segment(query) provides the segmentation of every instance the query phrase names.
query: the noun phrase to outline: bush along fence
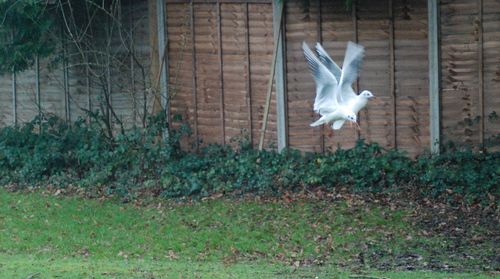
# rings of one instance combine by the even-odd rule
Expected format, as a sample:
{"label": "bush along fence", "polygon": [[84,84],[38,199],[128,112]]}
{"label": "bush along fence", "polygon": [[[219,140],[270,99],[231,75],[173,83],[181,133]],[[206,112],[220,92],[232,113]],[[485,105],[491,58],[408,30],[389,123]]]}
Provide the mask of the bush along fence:
{"label": "bush along fence", "polygon": [[273,151],[255,151],[245,137],[238,138],[239,148],[235,149],[227,145],[208,145],[196,153],[186,153],[180,147],[180,138],[190,136],[190,130],[186,125],[172,132],[167,142],[158,137],[164,124],[164,116],[150,117],[146,129],[134,129],[110,138],[106,132],[106,128],[97,121],[89,122],[80,120],[71,125],[55,117],[49,118],[38,131],[39,121],[35,120],[22,126],[1,128],[0,133],[0,185],[8,185],[45,187],[49,185],[64,187],[71,185],[88,189],[105,189],[106,193],[126,197],[133,197],[137,194],[146,191],[155,195],[173,198],[186,197],[202,197],[217,193],[233,193],[278,194],[287,191],[299,191],[316,187],[331,189],[341,187],[362,192],[380,192],[412,189],[422,195],[432,198],[464,198],[467,203],[497,203],[500,181],[500,152],[475,152],[467,148],[453,148],[438,155],[422,155],[413,159],[396,150],[385,150],[377,144],[368,144],[360,139],[352,149],[340,149],[327,153],[302,153],[296,150],[286,150],[281,153]]}

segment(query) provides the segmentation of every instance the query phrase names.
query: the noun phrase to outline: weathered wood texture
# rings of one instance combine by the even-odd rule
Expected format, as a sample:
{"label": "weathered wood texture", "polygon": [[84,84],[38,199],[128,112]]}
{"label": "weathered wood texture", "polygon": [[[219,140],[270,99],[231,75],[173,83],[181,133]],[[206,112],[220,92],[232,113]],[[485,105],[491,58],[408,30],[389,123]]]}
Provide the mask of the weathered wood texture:
{"label": "weathered wood texture", "polygon": [[482,20],[483,28],[483,64],[484,92],[484,137],[486,142],[500,133],[500,47],[500,2],[493,0],[483,0],[483,16]]}
{"label": "weathered wood texture", "polygon": [[494,117],[500,110],[500,2],[493,0],[479,0],[475,1],[457,0],[441,1],[441,11],[442,95],[442,131],[444,141],[452,141],[477,145],[483,140],[487,140],[500,132],[500,121]]}
{"label": "weathered wood texture", "polygon": [[[360,114],[360,137],[388,148],[397,147],[414,155],[430,148],[429,122],[427,0],[382,0],[375,3],[368,0],[355,1],[355,10],[348,10],[343,0],[290,0],[285,2],[284,30],[287,106],[287,134],[289,146],[304,151],[317,152],[351,147],[359,134],[348,125],[331,135],[331,127],[313,128],[308,126],[318,117],[312,110],[315,86],[302,53],[301,44],[304,40],[312,47],[319,40],[337,63],[342,64],[347,41],[357,39],[367,50],[359,81],[359,90],[370,89],[376,96]],[[170,103],[172,127],[176,128],[186,122],[195,133],[183,141],[183,146],[191,149],[199,140],[202,144],[227,142],[245,135],[257,145],[261,125],[273,48],[272,1],[257,0],[251,1],[192,1],[166,0],[166,15]],[[496,0],[440,0],[441,103],[441,132],[443,141],[451,140],[462,143],[478,144],[500,133],[500,121],[493,116],[500,114],[500,2]],[[111,54],[120,66],[111,70],[111,100],[118,116],[126,126],[142,125],[144,105],[150,113],[154,98],[147,92],[155,83],[159,68],[154,4],[152,0],[122,1],[121,23],[132,30],[132,38],[116,36],[112,41]],[[72,65],[70,58],[68,72],[69,100],[72,120],[76,120],[90,104],[93,110],[98,109],[103,96],[102,84],[94,78],[87,79],[85,66]],[[40,61],[40,99],[43,112],[65,117],[64,80],[62,65],[49,70],[47,58]],[[29,121],[37,115],[35,69],[17,75],[17,108],[18,122]],[[14,124],[11,74],[0,76],[0,126]],[[276,146],[276,101],[273,93],[265,146]],[[103,39],[96,39],[96,45],[105,45]],[[102,36],[103,29],[94,36]]]}
{"label": "weathered wood texture", "polygon": [[476,1],[447,1],[441,3],[441,44],[442,66],[442,132],[444,141],[450,140],[468,143],[479,142],[479,135],[478,114],[478,63],[478,40],[477,33],[479,21],[477,17],[478,9]]}
{"label": "weathered wood texture", "polygon": [[[65,114],[64,104],[63,77],[62,64],[54,69],[49,69],[48,63],[47,59],[40,59],[40,87],[41,95],[40,95],[42,111],[51,113],[63,118]],[[31,120],[38,115],[38,110],[36,102],[36,79],[35,68],[16,74],[17,115],[17,122],[22,123]],[[0,75],[0,126],[14,125],[12,102],[12,74]]]}
{"label": "weathered wood texture", "polygon": [[[126,128],[136,125],[141,126],[144,114],[144,102],[146,102],[147,114],[152,112],[152,103],[154,99],[153,95],[148,93],[145,101],[144,95],[156,80],[150,72],[152,61],[151,45],[149,44],[150,36],[150,32],[157,32],[156,26],[150,26],[149,16],[157,16],[153,10],[148,16],[148,4],[146,1],[123,1],[120,22],[124,27],[126,31],[121,34],[115,31],[111,44],[111,54],[114,59],[111,75],[111,103],[118,117],[123,123]],[[102,93],[102,88],[93,88],[94,95]],[[144,70],[144,77],[141,70]]]}
{"label": "weathered wood texture", "polygon": [[[171,110],[174,128],[186,122],[198,133],[198,140],[202,143],[229,143],[240,137],[258,138],[262,119],[266,88],[273,47],[272,28],[272,3],[233,3],[227,2],[219,3],[175,3],[167,2],[167,22],[169,38],[169,47],[170,87],[172,91]],[[276,141],[276,123],[275,102],[273,96],[265,147]]]}
{"label": "weathered wood texture", "polygon": [[[324,47],[338,64],[342,64],[347,41],[353,40],[355,33],[359,43],[367,49],[359,81],[359,91],[366,89],[373,92],[377,99],[371,100],[366,108],[360,113],[361,137],[371,142],[377,142],[385,147],[394,147],[395,142],[399,148],[415,154],[428,147],[429,139],[427,57],[427,48],[426,1],[392,1],[393,5],[389,6],[389,0],[379,1],[373,6],[369,0],[362,0],[356,2],[355,11],[346,10],[345,1],[309,1],[308,6],[302,1],[288,1],[286,6],[287,16],[286,23],[288,100],[289,120],[289,139],[291,147],[307,151],[321,151],[321,129],[308,127],[317,117],[312,110],[315,86],[308,70],[302,53],[301,42],[306,41],[312,48],[318,39],[319,29]],[[333,133],[330,127],[324,129],[326,150],[339,147],[351,147],[357,138],[357,132],[346,124],[342,129]],[[394,68],[394,95],[391,91],[391,68]],[[391,39],[393,44],[394,66],[391,65]],[[320,11],[317,7],[321,5],[321,22],[317,21]],[[394,125],[392,116],[395,107],[396,125]],[[398,130],[394,133],[393,127]]]}
{"label": "weathered wood texture", "polygon": [[12,98],[12,75],[8,74],[3,74],[5,75],[0,76],[0,123],[1,127],[15,124],[14,123],[13,115]]}
{"label": "weathered wood texture", "polygon": [[[121,17],[122,24],[132,31],[133,37],[131,38],[115,32],[111,42],[110,53],[114,64],[111,70],[112,95],[111,100],[117,115],[127,128],[141,123],[142,112],[143,94],[149,83],[150,46],[148,40],[150,28],[148,22],[148,7],[146,1],[134,2],[132,6],[130,1],[124,1],[122,8]],[[66,56],[68,60],[66,68],[67,74],[67,83],[70,111],[70,119],[74,121],[85,115],[85,110],[89,109],[89,99],[92,110],[103,110],[99,105],[103,97],[102,93],[104,89],[95,77],[90,77],[87,82],[86,66],[82,63],[80,53],[76,48],[67,47]],[[55,57],[40,60],[40,103],[42,112],[46,115],[54,114],[65,120],[66,105],[65,100],[65,92],[64,63],[60,63],[50,66]],[[17,114],[19,123],[32,120],[38,113],[36,101],[36,74],[34,66],[33,68],[17,74]],[[12,97],[11,74],[0,75],[0,126],[13,125],[12,110]],[[103,47],[99,51],[105,52],[106,42],[102,33],[96,33],[96,45]],[[128,49],[133,47],[135,58],[135,67],[131,66],[132,57]],[[138,62],[145,68],[145,79],[142,74]],[[60,44],[57,48],[58,55],[62,55],[63,49]],[[106,71],[93,66],[96,73],[105,72]],[[134,79],[134,89],[132,89],[132,75]],[[151,96],[147,100],[151,104]],[[101,32],[105,29],[100,26]],[[134,72],[130,71],[134,67]]]}

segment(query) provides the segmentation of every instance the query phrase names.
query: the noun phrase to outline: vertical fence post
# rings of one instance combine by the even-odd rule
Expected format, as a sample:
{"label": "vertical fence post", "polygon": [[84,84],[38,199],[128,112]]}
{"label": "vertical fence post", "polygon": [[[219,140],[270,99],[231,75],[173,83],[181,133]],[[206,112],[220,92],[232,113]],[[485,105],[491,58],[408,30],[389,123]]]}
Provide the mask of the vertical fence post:
{"label": "vertical fence post", "polygon": [[66,41],[64,37],[63,27],[61,25],[62,52],[63,58],[62,64],[63,68],[63,83],[64,97],[65,119],[67,122],[71,122],[71,116],[69,96],[69,91],[68,72],[67,51]]}
{"label": "vertical fence post", "polygon": [[106,97],[106,102],[107,108],[106,106],[108,124],[109,123],[112,127],[111,107],[112,108],[112,91],[111,70],[111,64],[110,66],[111,60],[110,56],[111,54],[110,47],[108,44],[107,48],[106,59],[106,88],[107,92]]}
{"label": "vertical fence post", "polygon": [[479,94],[479,114],[480,118],[479,129],[479,140],[481,145],[485,144],[484,143],[484,126],[485,122],[484,119],[485,115],[484,110],[484,76],[483,69],[484,71],[483,38],[483,0],[477,0],[478,10],[478,76],[479,82],[478,86]]}
{"label": "vertical fence post", "polygon": [[285,0],[273,0],[273,25],[274,41],[278,44],[276,53],[275,72],[274,76],[275,80],[276,104],[277,124],[277,139],[278,151],[280,152],[287,147],[287,118],[286,103],[287,105],[285,90],[285,82],[284,63],[285,59],[284,54],[284,34],[283,13],[285,2]]}
{"label": "vertical fence post", "polygon": [[394,6],[393,0],[389,0],[389,40],[390,62],[390,68],[389,72],[390,76],[390,90],[392,102],[392,109],[391,113],[392,119],[392,147],[397,148],[397,120],[396,99],[395,76],[395,58],[394,25],[394,9],[393,4]]}
{"label": "vertical fence post", "polygon": [[38,117],[39,127],[41,128],[42,119],[41,100],[40,78],[40,70],[39,57],[37,54],[35,57],[35,73],[36,79],[35,83],[36,97],[36,101]]}
{"label": "vertical fence post", "polygon": [[[352,12],[351,12],[353,27],[353,39],[355,43],[358,43],[359,39],[358,28],[357,7],[358,5],[357,0],[352,0],[352,8],[351,6]],[[356,95],[359,91],[359,75],[354,84],[354,91],[355,89]],[[357,138],[359,139],[361,137],[361,133],[359,129],[356,129]],[[357,119],[360,124],[361,122],[361,112],[358,112]]]}
{"label": "vertical fence post", "polygon": [[221,125],[222,135],[221,133],[222,141],[221,139],[222,144],[225,144],[225,115],[224,92],[224,75],[223,64],[222,41],[222,36],[221,23],[222,19],[221,10],[221,4],[219,0],[216,3],[217,15],[216,13],[217,26],[218,48],[219,75],[219,79],[220,103],[220,111]]}
{"label": "vertical fence post", "polygon": [[253,146],[253,125],[252,120],[253,122],[252,112],[253,114],[252,105],[252,95],[251,90],[252,92],[251,79],[251,72],[250,49],[250,37],[249,14],[249,4],[247,1],[244,5],[245,9],[245,41],[246,63],[246,87],[248,106],[248,113],[249,137],[250,145]]}
{"label": "vertical fence post", "polygon": [[[165,15],[165,0],[156,0],[157,31],[158,37],[158,49],[160,69],[159,70],[159,85],[161,100],[161,105],[166,117],[167,122],[167,126],[170,126],[169,115],[170,117],[169,108],[168,79],[168,70],[167,47],[166,18]],[[168,130],[170,127],[165,127],[163,131],[163,138],[166,139],[168,138],[169,134]]]}
{"label": "vertical fence post", "polygon": [[[267,86],[266,100],[264,108],[264,113],[260,133],[258,150],[262,150],[263,148],[268,119],[271,100],[272,91],[272,87],[276,71],[276,67],[277,57],[279,50],[280,45],[278,41],[280,37],[279,36],[282,31],[281,24],[274,24],[274,28],[277,28],[278,35],[275,35],[273,41],[273,54],[271,64],[271,69]],[[275,11],[273,8],[273,22],[282,22],[282,18],[284,6],[284,2],[277,0],[273,0],[274,8],[276,3],[278,7]]]}
{"label": "vertical fence post", "polygon": [[[90,64],[88,56],[88,54],[87,52],[86,58],[85,73],[86,79],[87,107],[88,111],[91,112],[92,110],[91,90],[91,85],[90,68]],[[89,115],[88,121],[90,122],[90,117]]]}
{"label": "vertical fence post", "polygon": [[[111,51],[112,31],[111,23],[112,25],[112,20],[108,15],[106,25],[107,38],[106,47],[106,63],[105,67],[106,73],[105,75],[106,79],[106,93],[105,95],[106,113],[108,124],[109,122],[111,133],[113,129],[113,123],[111,115],[112,103],[112,93],[111,70]],[[110,8],[110,13],[113,13],[111,6]]]}
{"label": "vertical fence post", "polygon": [[65,97],[66,115],[67,113],[66,118],[68,122],[71,122],[71,113],[70,96],[69,77],[68,65],[67,58],[66,56],[64,64],[64,77]]}
{"label": "vertical fence post", "polygon": [[199,147],[198,128],[198,111],[197,88],[197,64],[196,55],[195,34],[195,30],[194,23],[195,25],[194,12],[194,4],[192,0],[190,3],[190,27],[192,50],[191,48],[192,62],[192,84],[193,90],[192,88],[193,106],[194,136],[195,140],[195,147],[197,151]]}
{"label": "vertical fence post", "polygon": [[136,126],[138,112],[136,96],[135,71],[135,63],[134,59],[135,53],[134,30],[134,20],[133,13],[134,11],[133,0],[129,0],[128,5],[129,6],[128,11],[128,16],[130,35],[130,62],[131,84],[131,93],[133,105],[133,126]]}
{"label": "vertical fence post", "polygon": [[[321,9],[322,8],[321,1],[323,0],[316,0],[318,8],[318,15],[316,25],[317,23],[317,41],[321,44],[323,44],[322,27],[322,14]],[[320,149],[321,153],[325,153],[326,149],[325,144],[325,125],[321,125],[320,128]]]}
{"label": "vertical fence post", "polygon": [[440,72],[439,41],[439,17],[438,0],[428,0],[428,36],[429,82],[429,92],[430,114],[430,148],[432,153],[438,154],[440,150],[440,98],[439,94],[440,88]]}
{"label": "vertical fence post", "polygon": [[15,70],[13,67],[11,79],[12,79],[12,105],[13,111],[12,109],[13,117],[13,122],[14,126],[17,126],[17,79]]}
{"label": "vertical fence post", "polygon": [[[14,126],[17,126],[17,84],[16,69],[14,65],[12,68],[11,80],[12,90],[12,106],[13,122]],[[14,35],[13,30],[10,35],[11,35],[11,39],[13,43],[14,40]]]}

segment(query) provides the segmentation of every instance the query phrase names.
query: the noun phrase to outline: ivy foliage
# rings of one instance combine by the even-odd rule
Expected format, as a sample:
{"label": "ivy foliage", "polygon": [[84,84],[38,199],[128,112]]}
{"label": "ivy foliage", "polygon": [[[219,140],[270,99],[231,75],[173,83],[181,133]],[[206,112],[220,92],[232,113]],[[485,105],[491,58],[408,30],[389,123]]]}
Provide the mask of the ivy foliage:
{"label": "ivy foliage", "polygon": [[345,150],[341,149],[325,154],[303,154],[295,150],[279,153],[272,151],[255,151],[245,138],[239,139],[240,145],[238,149],[220,145],[208,145],[196,153],[183,152],[180,146],[180,139],[189,135],[189,129],[184,127],[178,131],[173,131],[168,141],[162,141],[158,138],[165,121],[161,114],[157,117],[149,117],[147,129],[134,129],[110,139],[98,121],[88,122],[81,120],[69,125],[55,117],[48,118],[39,130],[37,119],[20,127],[8,127],[0,129],[0,185],[12,184],[37,186],[56,185],[63,187],[70,185],[92,189],[105,189],[107,193],[123,196],[133,196],[146,189],[151,193],[172,198],[191,196],[200,197],[218,193],[245,193],[276,194],[286,191],[302,190],[314,187],[323,187],[327,189],[342,187],[363,192],[406,191],[410,189],[427,197],[464,198],[469,202],[481,202],[490,203],[492,199],[499,196],[500,174],[500,152],[476,152],[470,149],[457,149],[438,156],[423,155],[413,160],[398,150],[385,150],[378,145],[358,141],[354,148]]}
{"label": "ivy foliage", "polygon": [[11,72],[13,71],[18,72],[22,71],[33,65],[37,55],[41,58],[46,57],[53,53],[54,49],[53,36],[55,25],[55,21],[50,11],[47,1],[35,0],[26,0],[22,1],[14,0],[0,0],[0,7],[0,73]]}

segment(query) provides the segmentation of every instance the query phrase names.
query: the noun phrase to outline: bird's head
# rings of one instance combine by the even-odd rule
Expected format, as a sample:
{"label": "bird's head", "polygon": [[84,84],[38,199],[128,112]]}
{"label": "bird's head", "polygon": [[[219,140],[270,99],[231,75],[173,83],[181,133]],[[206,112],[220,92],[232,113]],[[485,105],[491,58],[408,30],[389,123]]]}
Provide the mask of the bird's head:
{"label": "bird's head", "polygon": [[366,90],[365,90],[361,92],[360,96],[362,96],[364,98],[370,99],[368,98],[373,98],[375,97],[370,91]]}
{"label": "bird's head", "polygon": [[351,113],[347,114],[347,118],[346,116],[347,120],[348,120],[355,123],[357,120],[357,115],[354,113]]}

